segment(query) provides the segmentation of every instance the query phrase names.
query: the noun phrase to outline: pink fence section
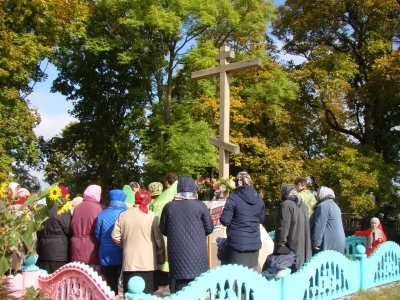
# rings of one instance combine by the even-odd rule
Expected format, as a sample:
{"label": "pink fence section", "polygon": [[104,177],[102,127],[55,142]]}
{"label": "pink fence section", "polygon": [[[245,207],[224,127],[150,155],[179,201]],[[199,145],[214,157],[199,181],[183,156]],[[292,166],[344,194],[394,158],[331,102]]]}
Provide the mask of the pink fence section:
{"label": "pink fence section", "polygon": [[25,294],[25,290],[30,287],[37,288],[38,288],[38,282],[39,272],[37,271],[28,271],[30,272],[25,272],[15,275],[16,276],[11,275],[6,277],[7,276],[2,276],[2,278],[6,278],[10,285],[10,290],[14,291],[11,295],[17,298],[22,298]]}
{"label": "pink fence section", "polygon": [[62,267],[52,274],[50,275],[39,275],[39,289],[44,290],[51,299],[58,300],[62,300],[66,299],[71,300],[116,300],[120,298],[114,294],[100,276],[90,267],[84,264],[73,262],[75,263],[70,263]]}

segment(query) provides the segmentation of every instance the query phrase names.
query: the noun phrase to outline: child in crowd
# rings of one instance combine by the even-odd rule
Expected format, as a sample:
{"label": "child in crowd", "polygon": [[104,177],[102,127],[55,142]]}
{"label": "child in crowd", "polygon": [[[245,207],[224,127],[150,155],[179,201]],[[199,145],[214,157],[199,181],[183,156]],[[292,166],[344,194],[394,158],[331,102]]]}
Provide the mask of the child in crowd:
{"label": "child in crowd", "polygon": [[355,235],[363,236],[367,236],[366,253],[367,257],[369,257],[381,243],[382,243],[388,240],[387,239],[382,226],[379,219],[375,217],[374,216],[371,220],[371,228],[361,231],[355,231]]}

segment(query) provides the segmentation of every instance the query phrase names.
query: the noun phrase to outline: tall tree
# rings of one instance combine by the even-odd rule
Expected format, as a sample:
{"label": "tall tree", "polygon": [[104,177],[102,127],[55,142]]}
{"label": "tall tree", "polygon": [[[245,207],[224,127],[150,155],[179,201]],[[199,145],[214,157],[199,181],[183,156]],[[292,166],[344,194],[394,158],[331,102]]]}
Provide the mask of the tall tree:
{"label": "tall tree", "polygon": [[392,151],[400,141],[400,135],[397,129],[400,124],[400,119],[393,117],[399,113],[400,101],[398,91],[393,88],[393,78],[382,73],[383,65],[390,64],[398,72],[397,62],[398,50],[394,50],[399,35],[400,23],[399,16],[400,6],[397,0],[359,0],[339,1],[333,0],[312,2],[305,0],[288,0],[278,10],[278,17],[274,32],[284,45],[283,49],[288,53],[302,56],[307,59],[296,72],[297,80],[303,88],[303,98],[314,109],[321,110],[329,127],[346,135],[349,139],[370,147],[383,156],[386,162],[399,162],[399,150]]}
{"label": "tall tree", "polygon": [[[125,16],[120,22],[126,26],[131,34],[135,35],[139,32],[144,44],[141,45],[145,51],[146,56],[142,56],[142,62],[148,64],[154,80],[154,88],[159,102],[162,106],[163,120],[164,125],[169,125],[171,120],[171,97],[173,89],[173,79],[175,70],[179,65],[182,54],[190,47],[194,45],[197,38],[205,34],[218,36],[218,43],[217,48],[234,36],[243,37],[250,42],[252,38],[265,32],[269,14],[272,12],[272,3],[264,0],[216,1],[202,0],[198,1],[182,0],[162,1],[154,0],[143,2],[131,0],[126,1],[109,0],[106,1],[126,11]],[[124,58],[128,60],[132,57],[137,57],[136,48],[126,50]]]}
{"label": "tall tree", "polygon": [[[85,184],[96,182],[102,186],[106,197],[110,188],[120,187],[133,177],[138,175],[139,169],[139,161],[142,150],[138,140],[138,131],[145,126],[145,110],[151,98],[151,88],[145,71],[137,60],[121,63],[120,54],[135,46],[137,40],[124,38],[128,35],[124,27],[119,26],[118,21],[124,16],[124,12],[111,9],[106,5],[106,1],[99,1],[92,8],[91,13],[87,21],[85,38],[71,39],[66,47],[59,48],[53,60],[59,71],[59,75],[53,84],[52,90],[57,91],[67,96],[67,100],[73,101],[74,107],[71,113],[79,122],[67,127],[62,136],[49,141],[52,148],[46,147],[51,158],[46,174],[54,180],[60,181],[68,176],[69,183],[83,190]],[[73,177],[63,173],[73,172],[75,168],[77,175]]]}
{"label": "tall tree", "polygon": [[0,9],[0,118],[3,122],[0,122],[0,181],[6,179],[11,171],[17,174],[21,172],[26,165],[30,166],[40,157],[36,145],[36,137],[32,129],[37,126],[40,121],[37,111],[29,108],[27,97],[33,88],[33,83],[40,81],[45,78],[45,74],[40,68],[40,62],[52,52],[59,43],[61,38],[70,34],[79,34],[81,21],[86,17],[86,2],[77,0],[66,1],[54,0],[45,1],[35,0],[30,1],[10,0],[3,0]]}

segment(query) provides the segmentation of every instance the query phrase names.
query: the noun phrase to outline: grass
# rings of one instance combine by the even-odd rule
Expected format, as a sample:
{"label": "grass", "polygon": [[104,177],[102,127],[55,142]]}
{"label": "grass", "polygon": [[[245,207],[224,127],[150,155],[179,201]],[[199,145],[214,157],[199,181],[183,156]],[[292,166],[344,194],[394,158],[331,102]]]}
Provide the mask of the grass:
{"label": "grass", "polygon": [[393,284],[392,284],[373,289],[372,290],[362,291],[350,296],[346,297],[346,299],[353,300],[400,300],[400,283],[398,282]]}

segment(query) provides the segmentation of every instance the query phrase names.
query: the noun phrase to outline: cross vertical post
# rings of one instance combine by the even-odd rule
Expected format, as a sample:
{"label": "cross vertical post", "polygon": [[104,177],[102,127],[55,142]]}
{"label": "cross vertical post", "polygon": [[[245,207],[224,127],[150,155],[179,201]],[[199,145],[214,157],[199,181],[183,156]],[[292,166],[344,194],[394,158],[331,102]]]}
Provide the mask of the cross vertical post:
{"label": "cross vertical post", "polygon": [[220,110],[219,133],[219,137],[218,139],[211,137],[209,139],[209,143],[219,148],[219,178],[229,178],[229,153],[239,154],[240,150],[239,146],[229,142],[230,128],[230,99],[229,74],[243,70],[254,68],[263,66],[260,58],[251,59],[230,64],[229,59],[235,57],[235,53],[227,46],[222,46],[219,53],[216,56],[216,60],[220,62],[218,67],[211,68],[193,72],[191,78],[196,80],[209,78],[211,77],[220,76]]}

